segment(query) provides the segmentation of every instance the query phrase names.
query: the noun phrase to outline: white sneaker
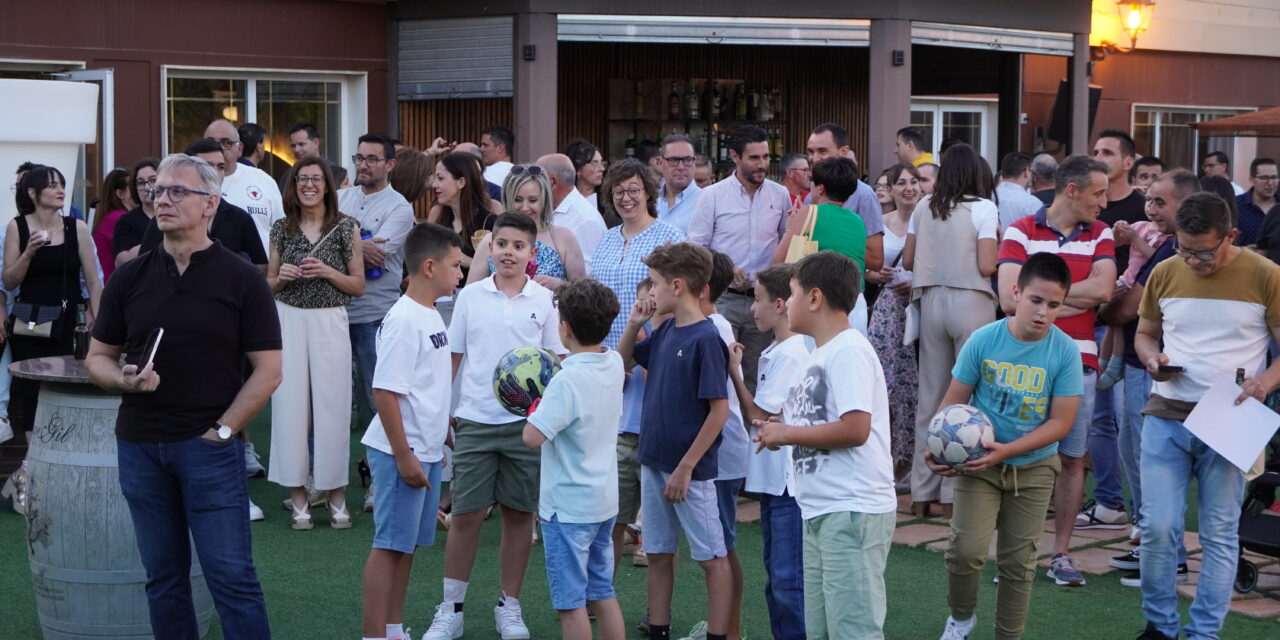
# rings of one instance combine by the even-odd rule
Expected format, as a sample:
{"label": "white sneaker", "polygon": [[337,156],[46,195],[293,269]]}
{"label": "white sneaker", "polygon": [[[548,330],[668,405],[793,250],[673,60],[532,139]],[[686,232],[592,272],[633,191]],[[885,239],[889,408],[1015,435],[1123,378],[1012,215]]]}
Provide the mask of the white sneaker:
{"label": "white sneaker", "polygon": [[504,593],[498,606],[494,606],[495,627],[503,640],[529,640],[530,633],[522,618],[520,605],[518,599],[508,596]]}
{"label": "white sneaker", "polygon": [[965,621],[960,622],[949,616],[943,633],[939,640],[964,640],[968,638],[976,626],[977,615],[975,614]]}
{"label": "white sneaker", "polygon": [[442,602],[437,608],[430,627],[423,636],[421,640],[455,640],[462,637],[463,633],[464,613],[460,611],[456,611],[453,602]]}
{"label": "white sneaker", "polygon": [[261,521],[265,519],[265,515],[261,508],[250,499],[249,502],[249,517],[250,521]]}
{"label": "white sneaker", "polygon": [[704,621],[700,621],[690,630],[689,635],[680,640],[705,640],[707,636],[707,623]]}
{"label": "white sneaker", "polygon": [[372,482],[366,491],[362,509],[365,512],[374,512],[374,492]]}
{"label": "white sneaker", "polygon": [[1135,523],[1131,525],[1129,536],[1129,544],[1133,546],[1138,546],[1141,542],[1141,526]]}
{"label": "white sneaker", "polygon": [[1094,502],[1081,511],[1077,516],[1075,523],[1075,529],[1125,529],[1129,522],[1127,513],[1124,509],[1114,510]]}
{"label": "white sneaker", "polygon": [[260,455],[255,452],[253,443],[245,443],[244,446],[246,469],[247,477],[260,477],[265,476],[266,471],[260,462]]}

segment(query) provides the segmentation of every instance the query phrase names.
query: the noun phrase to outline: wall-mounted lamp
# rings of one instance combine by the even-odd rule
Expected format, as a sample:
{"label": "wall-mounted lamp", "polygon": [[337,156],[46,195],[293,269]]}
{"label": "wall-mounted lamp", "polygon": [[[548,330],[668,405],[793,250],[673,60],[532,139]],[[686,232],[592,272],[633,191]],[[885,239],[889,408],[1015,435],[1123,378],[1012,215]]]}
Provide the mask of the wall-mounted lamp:
{"label": "wall-mounted lamp", "polygon": [[1104,60],[1109,52],[1124,53],[1131,52],[1136,49],[1136,43],[1140,35],[1147,30],[1153,15],[1156,0],[1121,0],[1116,2],[1117,12],[1121,27],[1131,40],[1127,49],[1113,42],[1104,39],[1099,46],[1092,47],[1091,56],[1092,60]]}
{"label": "wall-mounted lamp", "polygon": [[228,105],[222,109],[222,114],[223,118],[232,122],[239,122],[239,111],[237,106],[233,105]]}

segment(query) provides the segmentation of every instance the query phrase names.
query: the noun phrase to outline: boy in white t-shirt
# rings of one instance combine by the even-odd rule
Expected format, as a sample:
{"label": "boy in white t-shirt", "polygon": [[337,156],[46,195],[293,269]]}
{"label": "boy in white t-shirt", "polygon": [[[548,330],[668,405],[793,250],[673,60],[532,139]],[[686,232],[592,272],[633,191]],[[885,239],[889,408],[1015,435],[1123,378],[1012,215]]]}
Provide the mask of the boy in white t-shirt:
{"label": "boy in white t-shirt", "polygon": [[571,354],[548,384],[535,411],[531,412],[523,431],[523,443],[533,449],[542,448],[539,505],[550,597],[553,606],[559,613],[563,638],[570,640],[591,640],[592,630],[586,607],[589,603],[596,615],[602,639],[622,640],[625,636],[623,619],[612,584],[614,559],[611,536],[618,509],[616,438],[622,407],[624,368],[620,354],[601,345],[620,309],[614,291],[592,279],[577,279],[561,286],[555,296],[560,315],[559,336]]}
{"label": "boy in white t-shirt", "polygon": [[561,355],[565,354],[558,332],[559,320],[552,293],[526,275],[526,268],[533,256],[537,229],[530,217],[516,213],[498,215],[488,239],[496,270],[491,276],[464,288],[457,296],[448,335],[455,373],[461,378],[459,401],[454,413],[455,423],[451,519],[444,560],[443,598],[425,640],[449,640],[460,637],[463,629],[463,603],[478,549],[480,531],[490,506],[497,505],[501,514],[500,571],[501,594],[493,610],[495,626],[503,640],[529,639],[518,600],[532,546],[534,515],[537,510],[540,456],[523,444],[524,419],[506,410],[496,399],[491,385],[494,368],[505,353],[520,346],[537,346]]}
{"label": "boy in white t-shirt", "polygon": [[803,539],[805,624],[808,638],[837,638],[882,639],[886,607],[884,573],[895,523],[896,498],[889,442],[889,408],[884,376],[878,357],[866,338],[849,326],[848,315],[856,302],[860,286],[858,263],[843,255],[824,250],[796,262],[788,305],[789,328],[813,338],[816,346],[808,359],[801,379],[791,388],[781,421],[757,421],[760,448],[776,449],[792,444],[793,476],[790,484],[804,519]]}
{"label": "boy in white t-shirt", "polygon": [[[763,558],[766,574],[764,589],[773,637],[777,640],[803,640],[805,636],[803,594],[802,518],[794,496],[787,489],[792,447],[784,446],[777,451],[766,449],[749,458],[745,491],[759,494],[763,543]],[[757,273],[751,310],[760,331],[773,331],[774,341],[760,354],[756,392],[754,396],[746,386],[739,368],[744,346],[735,342],[730,348],[730,374],[739,399],[743,417],[750,422],[763,421],[781,414],[790,389],[800,378],[809,359],[809,350],[804,336],[790,331],[787,311],[793,265],[779,264]]]}
{"label": "boy in white t-shirt", "polygon": [[449,421],[451,356],[444,322],[435,308],[435,300],[451,292],[461,278],[461,239],[454,231],[435,224],[422,224],[411,230],[404,247],[410,270],[407,291],[387,313],[378,334],[378,364],[373,377],[373,392],[378,411],[362,439],[377,493],[374,512],[375,534],[363,576],[363,635],[365,639],[405,640],[402,617],[414,552],[418,546],[431,546],[434,540],[443,451]]}

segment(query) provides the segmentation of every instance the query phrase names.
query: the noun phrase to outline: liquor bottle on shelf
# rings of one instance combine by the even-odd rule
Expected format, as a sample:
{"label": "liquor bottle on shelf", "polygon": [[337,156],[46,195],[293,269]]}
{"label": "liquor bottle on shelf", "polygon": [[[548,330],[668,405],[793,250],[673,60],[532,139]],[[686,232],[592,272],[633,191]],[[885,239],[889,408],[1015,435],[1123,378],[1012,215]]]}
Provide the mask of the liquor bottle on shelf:
{"label": "liquor bottle on shelf", "polygon": [[774,161],[780,161],[783,154],[784,155],[781,130],[773,130],[770,135],[770,149],[773,162]]}
{"label": "liquor bottle on shelf", "polygon": [[708,150],[707,157],[714,162],[718,159],[720,147],[720,132],[718,123],[713,123],[708,136]]}
{"label": "liquor bottle on shelf", "polygon": [[624,149],[625,156],[628,158],[634,158],[636,154],[636,138],[634,132],[629,133],[625,142]]}
{"label": "liquor bottle on shelf", "polygon": [[734,110],[735,114],[734,119],[742,121],[747,120],[748,105],[747,96],[744,87],[744,83],[739,83],[736,89],[734,105]]}
{"label": "liquor bottle on shelf", "polygon": [[656,145],[656,144],[648,132],[647,131],[637,148],[641,150],[648,149]]}
{"label": "liquor bottle on shelf", "polygon": [[638,79],[635,82],[635,118],[640,119],[645,117],[645,107],[643,85],[642,80]]}
{"label": "liquor bottle on shelf", "polygon": [[677,82],[673,81],[671,85],[671,90],[668,96],[668,118],[672,120],[679,120],[681,116],[681,97],[678,91]]}
{"label": "liquor bottle on shelf", "polygon": [[726,132],[721,132],[720,137],[718,156],[716,160],[719,162],[726,162],[730,160],[728,140],[729,136]]}
{"label": "liquor bottle on shelf", "polygon": [[762,116],[760,100],[760,92],[758,88],[752,87],[748,94],[747,120],[758,121],[763,120]]}
{"label": "liquor bottle on shelf", "polygon": [[696,120],[700,119],[701,113],[701,96],[695,85],[694,80],[689,79],[687,83],[685,97],[685,117],[690,120]]}
{"label": "liquor bottle on shelf", "polygon": [[772,112],[775,120],[783,120],[785,119],[783,95],[780,88],[776,87],[775,86],[773,96],[774,96]]}
{"label": "liquor bottle on shelf", "polygon": [[708,80],[708,90],[711,97],[710,100],[709,112],[710,120],[714,122],[721,119],[723,104],[722,106],[723,98],[720,89],[716,84],[714,80]]}

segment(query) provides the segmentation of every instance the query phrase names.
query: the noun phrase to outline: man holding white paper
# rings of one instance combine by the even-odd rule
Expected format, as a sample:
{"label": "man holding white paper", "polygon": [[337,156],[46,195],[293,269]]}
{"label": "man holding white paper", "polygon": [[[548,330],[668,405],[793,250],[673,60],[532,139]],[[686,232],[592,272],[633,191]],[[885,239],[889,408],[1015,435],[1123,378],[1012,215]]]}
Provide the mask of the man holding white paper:
{"label": "man holding white paper", "polygon": [[[1141,485],[1163,489],[1143,494],[1140,568],[1146,629],[1138,640],[1176,639],[1181,631],[1188,638],[1217,638],[1228,611],[1239,549],[1237,530],[1245,478],[1241,470],[1192,434],[1183,423],[1211,385],[1242,367],[1247,374],[1238,403],[1252,397],[1261,400],[1280,384],[1280,363],[1264,369],[1268,343],[1280,334],[1280,268],[1266,259],[1234,245],[1238,231],[1232,227],[1228,204],[1213,193],[1194,193],[1183,200],[1176,213],[1177,257],[1160,263],[1150,275],[1141,304],[1134,348],[1154,381],[1151,397],[1143,411],[1145,417],[1141,439]],[[1184,514],[1187,488],[1193,476],[1198,484],[1200,539],[1204,549],[1196,596],[1190,609],[1190,624],[1181,629],[1176,587],[1177,537]],[[1222,424],[1222,429],[1241,428],[1234,424]]]}

